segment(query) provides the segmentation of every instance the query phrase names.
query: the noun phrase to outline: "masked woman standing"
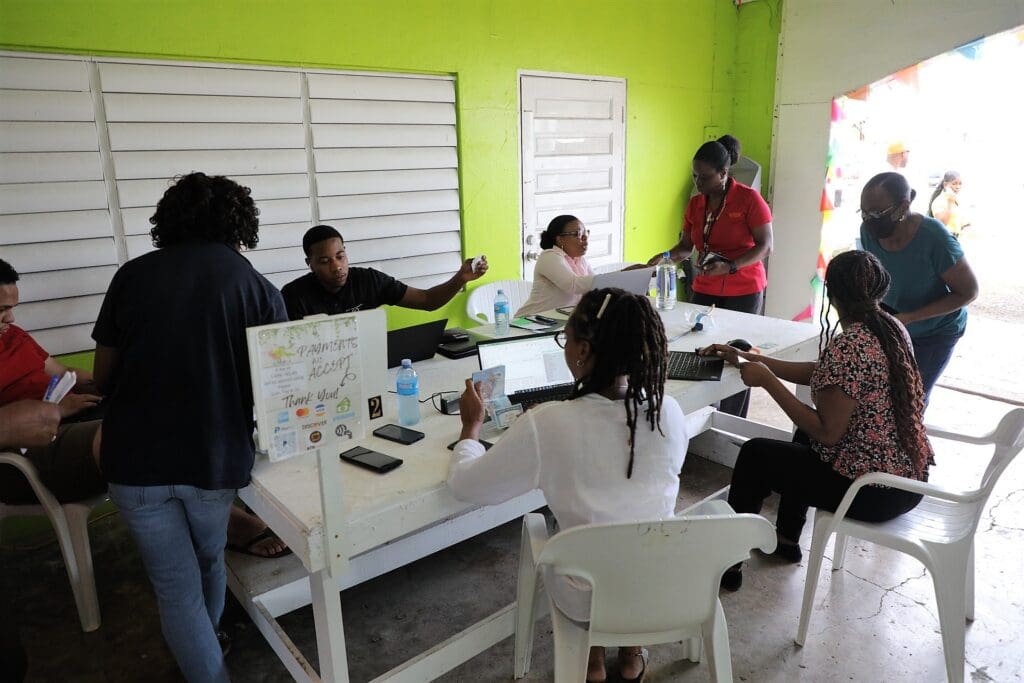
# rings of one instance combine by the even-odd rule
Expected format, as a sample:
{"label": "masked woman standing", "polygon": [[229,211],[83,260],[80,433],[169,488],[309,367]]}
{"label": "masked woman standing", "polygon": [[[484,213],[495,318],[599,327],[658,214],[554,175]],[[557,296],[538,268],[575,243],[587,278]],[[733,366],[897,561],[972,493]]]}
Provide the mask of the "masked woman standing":
{"label": "masked woman standing", "polygon": [[891,287],[882,302],[906,327],[912,339],[915,356],[923,381],[926,402],[937,380],[950,360],[955,346],[964,333],[967,320],[966,306],[978,296],[978,282],[965,258],[961,245],[939,221],[910,211],[910,204],[916,194],[902,175],[888,171],[872,177],[862,191],[860,212],[863,219],[860,233],[863,249],[875,255],[892,277]]}

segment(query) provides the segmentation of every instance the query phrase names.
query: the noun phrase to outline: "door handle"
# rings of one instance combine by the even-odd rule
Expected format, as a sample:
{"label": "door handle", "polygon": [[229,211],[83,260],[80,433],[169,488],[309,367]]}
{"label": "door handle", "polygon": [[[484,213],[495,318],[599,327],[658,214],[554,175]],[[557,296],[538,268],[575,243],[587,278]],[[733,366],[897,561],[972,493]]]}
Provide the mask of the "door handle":
{"label": "door handle", "polygon": [[534,244],[536,240],[536,236],[533,234],[529,234],[528,236],[527,234],[525,241],[527,245],[532,245]]}
{"label": "door handle", "polygon": [[526,254],[526,261],[537,261],[539,254],[535,251],[528,251]]}

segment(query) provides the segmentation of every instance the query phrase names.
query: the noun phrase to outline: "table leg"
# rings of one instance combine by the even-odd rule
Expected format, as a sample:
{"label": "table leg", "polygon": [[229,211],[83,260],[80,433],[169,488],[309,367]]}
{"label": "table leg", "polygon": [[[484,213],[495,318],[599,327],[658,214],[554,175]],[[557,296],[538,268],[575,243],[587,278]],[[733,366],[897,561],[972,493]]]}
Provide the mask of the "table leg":
{"label": "table leg", "polygon": [[310,585],[319,660],[320,680],[331,683],[349,683],[346,649],[339,590],[336,581],[327,570],[322,570],[309,575]]}

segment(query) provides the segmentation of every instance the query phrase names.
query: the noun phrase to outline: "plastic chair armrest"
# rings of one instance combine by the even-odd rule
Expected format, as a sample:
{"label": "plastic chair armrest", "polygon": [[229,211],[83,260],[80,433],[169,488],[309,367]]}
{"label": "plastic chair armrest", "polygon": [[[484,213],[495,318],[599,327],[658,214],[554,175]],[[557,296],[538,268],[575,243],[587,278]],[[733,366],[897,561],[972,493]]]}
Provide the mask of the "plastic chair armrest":
{"label": "plastic chair armrest", "polygon": [[531,554],[531,564],[536,568],[542,551],[549,538],[546,522],[544,516],[538,513],[530,513],[524,516],[524,523],[523,532],[529,541],[529,550]]}
{"label": "plastic chair armrest", "polygon": [[36,469],[32,463],[22,455],[8,452],[0,452],[0,464],[7,464],[13,466],[24,474],[41,505],[49,510],[58,509],[60,504],[50,491],[40,480]]}
{"label": "plastic chair armrest", "polygon": [[936,485],[886,473],[875,472],[858,477],[847,491],[834,514],[833,523],[837,525],[844,518],[858,491],[865,486],[872,485],[882,485],[954,502],[967,503],[975,501],[983,494],[979,491],[961,492],[950,491]]}
{"label": "plastic chair armrest", "polygon": [[993,432],[983,436],[972,436],[950,431],[934,426],[925,424],[925,426],[928,437],[950,440],[979,445],[993,444]]}

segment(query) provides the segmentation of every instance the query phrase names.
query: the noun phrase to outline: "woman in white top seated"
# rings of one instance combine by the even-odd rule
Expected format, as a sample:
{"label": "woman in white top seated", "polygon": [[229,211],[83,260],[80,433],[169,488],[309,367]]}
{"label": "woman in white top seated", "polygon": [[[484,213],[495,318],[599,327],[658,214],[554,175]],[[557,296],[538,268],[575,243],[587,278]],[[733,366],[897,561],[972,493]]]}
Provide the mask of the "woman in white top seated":
{"label": "woman in white top seated", "polygon": [[532,288],[529,298],[516,313],[515,318],[561,307],[575,305],[583,294],[592,288],[594,272],[585,257],[587,251],[589,232],[580,220],[570,215],[559,215],[552,220],[540,237],[541,252],[536,263]]}
{"label": "woman in white top seated", "polygon": [[[668,350],[663,324],[647,298],[617,289],[599,289],[584,294],[558,338],[576,384],[569,400],[545,403],[524,413],[488,452],[477,439],[485,413],[479,391],[468,379],[461,403],[462,431],[449,472],[448,485],[459,499],[482,504],[497,504],[540,487],[561,529],[588,523],[609,523],[663,519],[673,517],[679,488],[679,476],[688,446],[684,416],[677,402],[664,394]],[[560,609],[570,617],[582,622],[590,621],[590,587],[574,579],[549,577],[544,584]],[[646,653],[639,647],[621,647],[618,654],[623,681],[641,680],[646,668]],[[591,648],[588,681],[605,681],[604,648]]]}

